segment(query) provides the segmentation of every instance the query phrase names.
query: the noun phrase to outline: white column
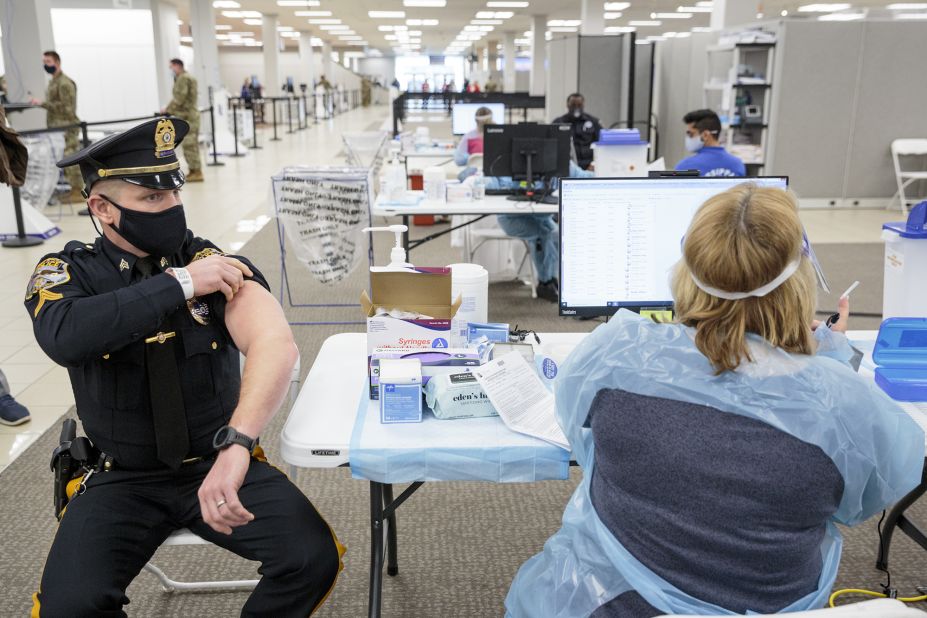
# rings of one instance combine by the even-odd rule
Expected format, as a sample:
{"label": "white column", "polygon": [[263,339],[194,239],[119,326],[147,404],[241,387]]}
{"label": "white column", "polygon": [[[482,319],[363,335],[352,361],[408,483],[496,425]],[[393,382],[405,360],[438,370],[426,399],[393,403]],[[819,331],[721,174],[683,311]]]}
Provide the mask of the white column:
{"label": "white column", "polygon": [[172,98],[173,74],[170,70],[169,65],[170,60],[180,56],[180,35],[177,23],[178,19],[177,6],[163,0],[151,0],[151,9],[154,39],[154,46],[159,106],[163,108]]}
{"label": "white column", "polygon": [[547,47],[545,38],[547,15],[532,15],[532,30],[531,34],[532,46],[531,52],[532,56],[529,91],[531,95],[544,95],[546,91],[546,53]]}
{"label": "white column", "polygon": [[264,65],[263,81],[266,93],[276,97],[281,91],[282,80],[279,68],[279,49],[277,28],[278,24],[278,18],[276,14],[264,14],[262,24],[263,59]]}
{"label": "white column", "polygon": [[332,73],[332,49],[331,44],[327,42],[323,42],[322,53],[322,73],[333,86],[335,85],[334,77]]}
{"label": "white column", "polygon": [[723,29],[755,22],[758,11],[758,3],[745,0],[714,0],[710,22],[710,26],[712,30],[721,30]]}
{"label": "white column", "polygon": [[604,11],[604,2],[601,0],[582,0],[581,5],[581,19],[580,34],[585,35],[603,35],[605,26]]}
{"label": "white column", "polygon": [[313,86],[315,79],[315,72],[313,50],[311,43],[312,36],[310,32],[306,31],[300,31],[300,36],[298,40],[299,45],[300,73],[298,77],[298,81],[307,85],[307,92],[313,95]]}
{"label": "white column", "polygon": [[215,37],[215,18],[211,0],[189,0],[190,12],[190,21],[193,40],[194,60],[194,67],[187,67],[197,80],[198,84],[198,106],[202,108],[209,105],[208,94],[209,89],[217,90],[222,87],[219,69],[219,61],[218,46]]}
{"label": "white column", "polygon": [[[0,5],[0,26],[2,30],[3,56],[9,101],[14,102],[28,102],[33,98],[44,101],[48,77],[42,69],[42,52],[55,48],[50,15],[50,4],[48,0],[33,0],[29,3],[16,0],[1,0]],[[46,110],[38,109],[24,112],[12,118],[16,127],[22,129],[45,128]],[[62,58],[62,69],[67,73],[69,58]]]}
{"label": "white column", "polygon": [[508,31],[504,33],[503,46],[504,63],[503,80],[503,92],[510,93],[516,91],[516,76],[515,61],[516,57],[515,32]]}

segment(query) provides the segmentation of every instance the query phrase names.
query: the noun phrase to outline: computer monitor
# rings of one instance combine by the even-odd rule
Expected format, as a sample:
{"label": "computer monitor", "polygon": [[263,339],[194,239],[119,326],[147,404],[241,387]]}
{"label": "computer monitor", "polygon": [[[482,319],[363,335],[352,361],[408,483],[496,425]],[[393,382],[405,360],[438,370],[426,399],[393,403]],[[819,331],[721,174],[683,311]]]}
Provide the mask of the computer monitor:
{"label": "computer monitor", "polygon": [[709,198],[743,182],[751,182],[763,187],[788,188],[788,177],[731,178],[727,177],[677,177],[673,178],[562,178],[560,184],[560,296],[559,315],[589,317],[613,315],[618,309],[666,311],[672,309],[673,301],[670,286],[671,270],[681,257],[681,242],[696,211]]}
{"label": "computer monitor", "polygon": [[537,194],[534,190],[534,181],[565,177],[569,175],[571,136],[571,126],[563,124],[544,125],[532,123],[509,125],[487,125],[484,129],[484,143],[483,172],[485,176],[505,176],[527,181],[525,194],[513,196],[509,199],[541,201],[556,204],[556,199]]}
{"label": "computer monitor", "polygon": [[492,124],[503,124],[505,121],[505,105],[502,103],[454,103],[452,107],[452,131],[454,135],[463,135],[475,129],[476,125],[475,116],[478,109],[484,106],[492,111]]}

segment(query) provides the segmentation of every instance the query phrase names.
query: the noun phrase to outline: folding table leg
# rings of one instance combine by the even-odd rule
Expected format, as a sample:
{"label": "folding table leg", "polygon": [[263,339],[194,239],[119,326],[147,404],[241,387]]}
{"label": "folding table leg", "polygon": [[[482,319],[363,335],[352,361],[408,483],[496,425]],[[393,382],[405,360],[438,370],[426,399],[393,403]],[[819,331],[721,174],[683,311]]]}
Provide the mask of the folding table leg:
{"label": "folding table leg", "polygon": [[371,480],[370,488],[371,546],[371,564],[370,569],[368,618],[379,618],[381,609],[382,576],[384,552],[383,519],[383,507],[384,503],[383,484]]}
{"label": "folding table leg", "polygon": [[876,564],[877,569],[885,571],[888,565],[889,551],[894,529],[899,528],[927,551],[927,542],[923,533],[909,520],[904,515],[905,511],[927,492],[927,465],[925,465],[921,483],[914,489],[902,498],[889,512],[885,521],[885,526],[882,532],[882,537]]}
{"label": "folding table leg", "polygon": [[[395,509],[392,509],[387,519],[387,574],[395,577],[398,573],[398,559],[397,538],[396,515]],[[384,502],[387,507],[393,504],[393,489],[391,484],[383,484],[383,490]]]}

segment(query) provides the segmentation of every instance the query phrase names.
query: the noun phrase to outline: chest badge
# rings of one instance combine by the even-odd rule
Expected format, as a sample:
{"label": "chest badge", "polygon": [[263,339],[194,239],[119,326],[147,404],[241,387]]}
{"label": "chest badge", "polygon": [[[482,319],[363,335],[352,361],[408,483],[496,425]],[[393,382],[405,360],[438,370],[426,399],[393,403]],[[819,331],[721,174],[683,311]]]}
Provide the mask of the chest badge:
{"label": "chest badge", "polygon": [[195,297],[186,302],[189,311],[194,320],[201,325],[208,325],[210,321],[210,313],[208,304]]}
{"label": "chest badge", "polygon": [[129,267],[130,268],[128,263],[125,259],[121,259],[119,266],[119,270],[122,271],[129,270]]}

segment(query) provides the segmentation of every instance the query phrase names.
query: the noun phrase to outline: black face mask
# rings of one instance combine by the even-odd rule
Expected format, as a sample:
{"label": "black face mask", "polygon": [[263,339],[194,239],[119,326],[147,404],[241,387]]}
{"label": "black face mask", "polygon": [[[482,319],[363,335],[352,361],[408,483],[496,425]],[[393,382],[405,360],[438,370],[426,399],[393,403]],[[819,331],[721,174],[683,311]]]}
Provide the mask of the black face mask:
{"label": "black face mask", "polygon": [[141,212],[125,208],[104,195],[99,194],[121,212],[120,227],[112,226],[124,239],[139,249],[153,256],[160,257],[170,256],[179,251],[185,238],[187,229],[183,205],[180,204],[163,211],[155,213]]}
{"label": "black face mask", "polygon": [[43,65],[43,67],[46,73],[51,74],[53,75],[56,71],[56,67],[53,65]]}

